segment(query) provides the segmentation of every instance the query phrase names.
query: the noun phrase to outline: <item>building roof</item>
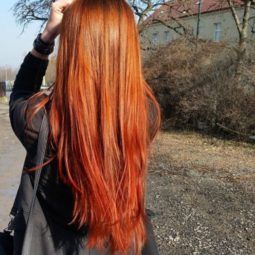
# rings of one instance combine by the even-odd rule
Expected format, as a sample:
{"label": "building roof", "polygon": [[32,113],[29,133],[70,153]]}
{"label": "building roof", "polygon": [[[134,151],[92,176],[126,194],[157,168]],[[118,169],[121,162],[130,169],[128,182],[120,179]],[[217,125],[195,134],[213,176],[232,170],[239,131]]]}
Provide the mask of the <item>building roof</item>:
{"label": "building roof", "polygon": [[[147,25],[149,24],[154,20],[168,21],[172,19],[180,19],[189,16],[193,15],[197,15],[199,11],[198,4],[198,0],[183,1],[180,5],[180,1],[172,0],[162,5],[147,18],[143,23],[143,25]],[[228,4],[226,1],[214,0],[202,0],[201,7],[201,14],[223,10],[229,8]],[[240,6],[243,2],[240,0],[235,0],[233,1],[235,6]]]}

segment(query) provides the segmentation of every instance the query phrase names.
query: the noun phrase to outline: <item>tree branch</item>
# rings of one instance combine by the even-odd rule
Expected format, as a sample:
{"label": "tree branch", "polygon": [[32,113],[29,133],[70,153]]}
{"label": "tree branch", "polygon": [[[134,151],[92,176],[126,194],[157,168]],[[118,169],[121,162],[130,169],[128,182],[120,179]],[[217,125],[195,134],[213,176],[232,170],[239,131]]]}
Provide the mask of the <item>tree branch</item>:
{"label": "tree branch", "polygon": [[184,34],[183,32],[182,34],[179,30],[179,28],[183,28],[179,26],[180,27],[175,27],[168,24],[161,20],[157,19],[153,19],[152,23],[159,23],[170,29],[174,31],[181,36],[185,35]]}
{"label": "tree branch", "polygon": [[250,11],[251,1],[247,1],[245,5],[243,20],[242,29],[244,31],[246,31],[248,27],[248,24],[250,15]]}
{"label": "tree branch", "polygon": [[238,16],[234,5],[232,0],[227,0],[228,3],[232,13],[232,15],[236,24],[239,34],[243,33],[242,32],[242,28],[240,20]]}

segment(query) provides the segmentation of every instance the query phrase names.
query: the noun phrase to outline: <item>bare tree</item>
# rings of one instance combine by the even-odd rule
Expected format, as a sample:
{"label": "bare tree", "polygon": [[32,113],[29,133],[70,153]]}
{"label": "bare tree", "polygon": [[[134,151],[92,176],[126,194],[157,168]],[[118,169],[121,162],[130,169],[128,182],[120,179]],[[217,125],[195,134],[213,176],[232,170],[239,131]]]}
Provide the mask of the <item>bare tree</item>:
{"label": "bare tree", "polygon": [[173,1],[159,0],[128,0],[129,3],[133,9],[135,14],[138,18],[138,25],[141,25],[155,10],[161,6],[166,4],[167,2],[171,2]]}
{"label": "bare tree", "polygon": [[23,25],[23,31],[27,25],[34,21],[39,21],[41,22],[41,26],[43,26],[47,20],[47,16],[48,17],[51,4],[54,1],[50,0],[18,0],[14,5],[12,9],[13,9],[14,16],[16,17],[17,22]]}
{"label": "bare tree", "polygon": [[233,0],[227,0],[228,3],[230,7],[232,15],[235,21],[236,26],[238,30],[239,36],[239,58],[241,58],[241,59],[246,56],[247,48],[248,31],[250,18],[251,18],[251,5],[255,3],[254,2],[253,0],[243,0],[243,16],[241,21],[237,13]]}
{"label": "bare tree", "polygon": [[[171,13],[173,7],[177,4],[187,12],[187,14],[191,14],[191,8],[190,8],[192,0],[128,0],[135,13],[138,18],[138,22],[137,23],[140,35],[149,25],[157,23],[160,23],[166,27],[174,31],[178,34],[187,36],[192,34],[191,30],[179,19],[170,14],[170,20],[166,21],[159,19],[155,17],[158,11],[160,11],[159,7],[166,6],[167,12]],[[149,41],[149,38],[146,39]],[[175,23],[173,26],[173,22]]]}
{"label": "bare tree", "polygon": [[147,46],[142,50],[147,50],[151,49],[153,50],[158,48],[155,46],[149,37],[143,32],[149,27],[154,24],[160,24],[169,29],[173,31],[180,36],[184,37],[191,42],[194,43],[194,32],[193,28],[186,23],[184,17],[192,16],[195,13],[194,2],[193,0],[175,0],[171,1],[168,1],[164,3],[161,3],[161,8],[158,9],[144,21],[139,25],[139,30],[142,37],[147,41]]}
{"label": "bare tree", "polygon": [[5,66],[0,66],[0,81],[11,81],[15,79],[17,73],[17,69],[11,68],[13,67]]}
{"label": "bare tree", "polygon": [[[227,5],[230,9],[238,32],[239,37],[238,48],[238,56],[239,60],[241,60],[246,57],[247,49],[247,45],[249,28],[249,23],[253,18],[254,20],[255,16],[251,16],[251,10],[255,8],[254,6],[255,2],[254,0],[224,0],[219,0],[219,4],[223,5]],[[238,14],[238,10],[240,7],[242,8],[241,15]]]}
{"label": "bare tree", "polygon": [[153,18],[152,24],[157,23],[159,23],[172,30],[176,33],[181,36],[189,37],[193,37],[193,30],[191,29],[179,19],[174,17],[171,17],[168,21],[164,21],[156,18],[154,20]]}
{"label": "bare tree", "polygon": [[160,22],[163,24],[174,31],[178,34],[187,38],[191,38],[194,36],[193,31],[190,27],[187,26],[182,18],[184,16],[186,17],[194,15],[194,1],[192,0],[175,0],[173,4],[170,0],[167,12],[168,20],[164,22]]}
{"label": "bare tree", "polygon": [[[13,7],[13,13],[16,18],[17,22],[23,25],[23,29],[29,24],[34,21],[40,21],[42,26],[43,26],[47,19],[52,0],[18,0]],[[160,6],[166,2],[166,0],[128,0],[129,3],[138,19],[137,18],[137,23],[140,24],[152,13]]]}

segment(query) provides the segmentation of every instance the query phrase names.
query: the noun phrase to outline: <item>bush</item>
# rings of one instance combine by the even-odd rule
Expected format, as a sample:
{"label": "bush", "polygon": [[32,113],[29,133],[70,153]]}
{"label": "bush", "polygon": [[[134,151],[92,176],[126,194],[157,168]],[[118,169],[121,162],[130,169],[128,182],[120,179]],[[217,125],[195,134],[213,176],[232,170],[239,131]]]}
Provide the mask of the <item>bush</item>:
{"label": "bush", "polygon": [[159,49],[148,57],[143,59],[144,71],[144,76],[153,89],[157,98],[161,105],[164,119],[171,123],[171,127],[180,128],[190,128],[204,130],[211,132],[219,132],[223,126],[234,131],[236,133],[247,134],[255,134],[255,83],[254,78],[255,64],[251,55],[238,69],[243,71],[240,75],[236,75],[237,65],[237,55],[234,49],[222,43],[200,41],[196,44],[183,39],[179,39],[166,46]]}

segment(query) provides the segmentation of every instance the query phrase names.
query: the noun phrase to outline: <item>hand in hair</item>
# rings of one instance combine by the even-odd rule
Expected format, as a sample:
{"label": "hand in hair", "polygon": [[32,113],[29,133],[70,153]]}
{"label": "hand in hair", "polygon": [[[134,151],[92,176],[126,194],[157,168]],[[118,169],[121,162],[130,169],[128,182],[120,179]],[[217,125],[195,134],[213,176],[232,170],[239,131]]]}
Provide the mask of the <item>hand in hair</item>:
{"label": "hand in hair", "polygon": [[53,3],[51,9],[48,21],[44,30],[41,37],[43,41],[47,42],[48,43],[52,42],[58,36],[60,28],[60,25],[62,21],[63,15],[64,12],[67,7],[75,1],[73,0],[58,0]]}

